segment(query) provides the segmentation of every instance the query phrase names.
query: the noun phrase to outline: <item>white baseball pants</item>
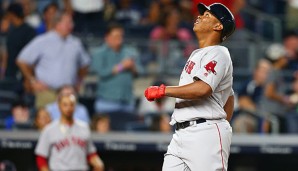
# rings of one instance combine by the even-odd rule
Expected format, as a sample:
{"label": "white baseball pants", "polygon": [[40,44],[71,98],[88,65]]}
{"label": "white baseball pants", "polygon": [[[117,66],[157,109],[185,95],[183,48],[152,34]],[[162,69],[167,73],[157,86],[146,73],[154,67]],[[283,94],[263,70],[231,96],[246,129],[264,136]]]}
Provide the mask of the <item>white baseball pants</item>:
{"label": "white baseball pants", "polygon": [[230,153],[230,149],[232,134],[232,129],[228,121],[223,119],[219,120],[207,120],[207,122],[202,123],[193,125],[183,129],[176,130],[170,143],[168,147],[167,153],[165,154],[163,166],[162,170],[165,171],[227,171],[228,165],[228,158]]}

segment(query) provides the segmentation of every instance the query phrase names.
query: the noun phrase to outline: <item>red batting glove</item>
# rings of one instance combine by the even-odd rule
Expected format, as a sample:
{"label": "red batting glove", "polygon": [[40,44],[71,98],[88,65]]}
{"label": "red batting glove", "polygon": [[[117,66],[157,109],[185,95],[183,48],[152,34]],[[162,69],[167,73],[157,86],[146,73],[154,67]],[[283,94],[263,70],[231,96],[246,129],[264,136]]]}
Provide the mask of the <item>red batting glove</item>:
{"label": "red batting glove", "polygon": [[156,99],[161,98],[165,96],[165,90],[166,86],[163,84],[159,86],[151,86],[146,89],[144,93],[144,94],[148,101],[154,101]]}

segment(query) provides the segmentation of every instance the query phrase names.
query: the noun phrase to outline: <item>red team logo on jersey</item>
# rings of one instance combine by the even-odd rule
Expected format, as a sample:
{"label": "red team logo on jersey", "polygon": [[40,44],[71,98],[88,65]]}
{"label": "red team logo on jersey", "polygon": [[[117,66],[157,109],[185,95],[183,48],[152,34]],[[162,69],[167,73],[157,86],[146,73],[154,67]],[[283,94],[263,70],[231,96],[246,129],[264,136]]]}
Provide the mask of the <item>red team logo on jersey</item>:
{"label": "red team logo on jersey", "polygon": [[193,68],[195,64],[193,61],[187,61],[187,62],[184,69],[185,69],[185,70],[189,75],[193,69]]}
{"label": "red team logo on jersey", "polygon": [[213,61],[210,61],[209,63],[204,66],[204,67],[208,73],[203,74],[206,76],[209,75],[207,74],[212,72],[215,76],[217,74],[215,70],[215,67],[217,63],[214,59]]}

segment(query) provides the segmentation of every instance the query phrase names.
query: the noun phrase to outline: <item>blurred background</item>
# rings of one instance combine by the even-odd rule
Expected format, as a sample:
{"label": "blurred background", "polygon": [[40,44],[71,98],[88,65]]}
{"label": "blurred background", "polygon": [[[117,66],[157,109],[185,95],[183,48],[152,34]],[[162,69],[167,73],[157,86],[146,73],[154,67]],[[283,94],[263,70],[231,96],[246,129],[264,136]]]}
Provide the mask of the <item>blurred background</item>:
{"label": "blurred background", "polygon": [[[71,92],[76,94],[78,99],[74,117],[89,124],[93,132],[93,138],[99,154],[105,163],[107,171],[151,171],[161,170],[164,154],[174,129],[168,124],[175,104],[174,99],[166,98],[150,103],[143,97],[143,92],[147,86],[164,84],[177,86],[182,69],[188,57],[193,50],[199,48],[192,30],[193,23],[197,16],[196,4],[202,2],[208,5],[217,1],[224,4],[234,13],[237,30],[223,45],[229,47],[234,67],[234,81],[233,86],[236,96],[235,111],[231,122],[234,134],[229,162],[229,171],[293,171],[297,170],[298,152],[298,113],[298,0],[119,0],[1,0],[0,17],[0,171],[9,170],[31,171],[36,169],[33,153],[39,133],[46,125],[60,116],[56,100],[60,93]],[[65,12],[72,18],[57,20],[58,12]],[[64,33],[63,39],[55,39],[47,35],[54,33]],[[121,52],[106,49],[107,47],[124,48]],[[117,56],[121,56],[121,60],[115,60]]]}

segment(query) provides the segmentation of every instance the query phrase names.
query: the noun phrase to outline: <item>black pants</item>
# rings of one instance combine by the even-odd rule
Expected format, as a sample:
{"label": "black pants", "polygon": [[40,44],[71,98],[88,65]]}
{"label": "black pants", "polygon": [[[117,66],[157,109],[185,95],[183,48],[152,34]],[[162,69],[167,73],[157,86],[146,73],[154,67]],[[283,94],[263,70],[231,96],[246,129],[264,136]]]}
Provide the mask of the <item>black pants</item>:
{"label": "black pants", "polygon": [[103,14],[101,11],[99,12],[84,13],[76,12],[74,14],[74,21],[75,25],[74,28],[74,32],[78,34],[82,34],[91,33],[95,34],[100,30],[103,20]]}

